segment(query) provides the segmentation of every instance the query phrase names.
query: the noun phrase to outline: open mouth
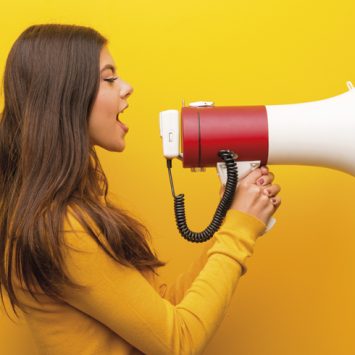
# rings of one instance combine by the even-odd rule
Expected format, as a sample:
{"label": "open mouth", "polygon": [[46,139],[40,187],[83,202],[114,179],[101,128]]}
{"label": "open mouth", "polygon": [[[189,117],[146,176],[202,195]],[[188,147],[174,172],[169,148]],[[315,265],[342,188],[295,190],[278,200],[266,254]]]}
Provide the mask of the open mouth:
{"label": "open mouth", "polygon": [[124,131],[126,134],[128,131],[128,127],[119,120],[119,112],[116,116],[116,120],[120,126]]}

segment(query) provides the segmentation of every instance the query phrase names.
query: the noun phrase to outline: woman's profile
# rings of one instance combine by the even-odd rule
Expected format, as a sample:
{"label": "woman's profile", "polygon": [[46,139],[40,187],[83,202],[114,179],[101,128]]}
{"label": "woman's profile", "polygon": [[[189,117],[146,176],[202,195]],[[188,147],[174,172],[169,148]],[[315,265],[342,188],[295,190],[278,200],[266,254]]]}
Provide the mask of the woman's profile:
{"label": "woman's profile", "polygon": [[267,222],[280,205],[279,185],[272,184],[275,176],[265,167],[257,168],[240,181],[232,204],[220,229],[206,246],[201,255],[191,267],[183,272],[173,285],[168,285],[161,281],[157,270],[164,265],[152,248],[148,230],[126,211],[114,204],[108,197],[108,183],[95,151],[95,146],[114,152],[123,152],[128,129],[119,119],[119,114],[128,107],[128,98],[133,92],[133,88],[117,74],[118,70],[108,48],[108,40],[91,27],[59,24],[45,24],[28,27],[15,41],[7,58],[4,76],[4,109],[0,117],[0,193],[0,284],[2,293],[6,292],[15,311],[23,313],[32,333],[40,354],[132,354],[136,353],[159,354],[201,354],[223,318],[239,279],[246,271],[246,259],[252,255],[255,242],[263,233]]}

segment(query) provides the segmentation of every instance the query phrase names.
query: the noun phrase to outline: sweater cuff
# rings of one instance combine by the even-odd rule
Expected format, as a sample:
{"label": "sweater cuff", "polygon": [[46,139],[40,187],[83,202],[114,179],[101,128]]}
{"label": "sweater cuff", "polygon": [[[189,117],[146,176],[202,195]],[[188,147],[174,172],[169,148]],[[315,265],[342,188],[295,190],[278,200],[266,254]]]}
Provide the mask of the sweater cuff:
{"label": "sweater cuff", "polygon": [[256,217],[250,214],[237,210],[233,209],[229,209],[227,212],[222,226],[225,227],[243,232],[251,233],[256,237],[260,236],[264,234],[266,228],[266,224],[262,221]]}
{"label": "sweater cuff", "polygon": [[215,242],[211,248],[207,252],[208,257],[212,256],[219,258],[223,255],[228,257],[239,263],[241,270],[241,275],[245,274],[247,270],[246,261],[253,253],[254,247],[256,240],[265,230],[266,224],[257,218],[249,214],[236,210],[229,209],[227,213],[224,221],[219,231],[214,234]]}

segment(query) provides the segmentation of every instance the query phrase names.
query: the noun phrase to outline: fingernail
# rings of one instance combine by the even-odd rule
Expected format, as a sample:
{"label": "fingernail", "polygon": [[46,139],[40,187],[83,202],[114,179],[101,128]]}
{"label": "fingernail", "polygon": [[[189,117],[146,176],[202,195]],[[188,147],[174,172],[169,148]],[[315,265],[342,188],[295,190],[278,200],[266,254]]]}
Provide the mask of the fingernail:
{"label": "fingernail", "polygon": [[262,185],[264,183],[264,179],[259,179],[257,182],[257,184]]}
{"label": "fingernail", "polygon": [[270,195],[270,191],[268,190],[264,190],[264,192],[266,195]]}
{"label": "fingernail", "polygon": [[276,203],[276,199],[274,198],[271,199],[271,200],[274,205]]}

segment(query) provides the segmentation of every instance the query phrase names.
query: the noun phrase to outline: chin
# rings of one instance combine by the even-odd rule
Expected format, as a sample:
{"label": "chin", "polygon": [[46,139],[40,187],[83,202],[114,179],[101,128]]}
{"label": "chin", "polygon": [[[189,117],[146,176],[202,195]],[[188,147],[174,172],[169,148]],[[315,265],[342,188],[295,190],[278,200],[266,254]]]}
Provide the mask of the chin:
{"label": "chin", "polygon": [[125,149],[125,143],[124,142],[114,145],[107,145],[95,144],[101,147],[103,149],[112,152],[123,152]]}
{"label": "chin", "polygon": [[122,146],[117,146],[111,149],[106,149],[113,152],[123,152],[125,149],[125,145],[120,145]]}
{"label": "chin", "polygon": [[125,143],[123,142],[121,143],[117,146],[115,151],[118,152],[123,152],[125,149]]}
{"label": "chin", "polygon": [[124,140],[123,140],[119,142],[117,148],[116,152],[117,151],[118,152],[122,152],[126,149],[125,148],[126,145]]}

